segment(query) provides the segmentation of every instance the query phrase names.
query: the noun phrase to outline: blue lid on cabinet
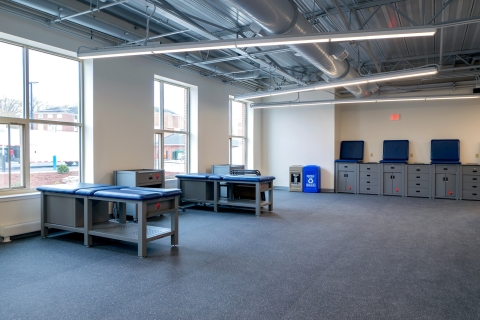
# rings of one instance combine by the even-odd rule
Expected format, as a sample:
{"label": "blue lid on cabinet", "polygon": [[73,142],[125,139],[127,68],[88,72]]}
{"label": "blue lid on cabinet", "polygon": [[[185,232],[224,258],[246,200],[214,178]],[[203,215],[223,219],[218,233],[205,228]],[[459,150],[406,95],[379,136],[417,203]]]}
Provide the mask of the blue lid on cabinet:
{"label": "blue lid on cabinet", "polygon": [[460,164],[460,143],[459,139],[431,139],[431,164],[437,163],[446,164],[444,163]]}
{"label": "blue lid on cabinet", "polygon": [[364,148],[364,141],[343,141],[341,142],[340,153],[340,160],[363,160]]}
{"label": "blue lid on cabinet", "polygon": [[383,147],[383,160],[380,160],[380,162],[407,162],[409,154],[409,140],[384,140]]}

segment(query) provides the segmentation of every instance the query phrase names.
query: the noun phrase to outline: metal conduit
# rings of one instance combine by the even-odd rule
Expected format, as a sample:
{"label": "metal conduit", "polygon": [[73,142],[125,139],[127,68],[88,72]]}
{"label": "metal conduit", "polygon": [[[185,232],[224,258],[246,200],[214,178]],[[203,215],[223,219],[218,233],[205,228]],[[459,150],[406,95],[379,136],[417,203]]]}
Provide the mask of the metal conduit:
{"label": "metal conduit", "polygon": [[[123,39],[129,42],[133,42],[144,39],[144,37],[139,36],[115,26],[106,23],[87,15],[81,15],[69,18],[70,21],[78,24],[118,38]],[[58,5],[44,0],[11,0],[14,2],[45,12],[54,16],[58,16]],[[171,53],[167,55],[179,60],[189,63],[194,63],[201,62],[202,59],[194,55],[190,54],[186,56],[180,53]],[[240,74],[235,76],[229,75],[224,75],[232,80],[240,80],[254,79],[256,74],[249,73],[249,75],[247,70],[246,73],[242,79]],[[216,73],[228,73],[228,70],[207,65],[202,65],[201,68]],[[62,13],[66,15],[73,15],[77,13],[67,8],[63,8]]]}
{"label": "metal conduit", "polygon": [[[318,32],[311,23],[306,20],[304,16],[300,14],[293,0],[227,0],[233,5],[246,14],[263,28],[263,30],[269,34],[275,34],[302,35],[314,32]],[[347,60],[337,60],[329,53],[339,49],[340,45],[336,43],[318,43],[314,44],[310,44],[288,45],[304,58],[332,79],[352,79],[361,77],[357,71],[351,68]],[[368,97],[379,88],[375,85],[361,84],[357,85],[346,86],[345,88],[357,97]]]}

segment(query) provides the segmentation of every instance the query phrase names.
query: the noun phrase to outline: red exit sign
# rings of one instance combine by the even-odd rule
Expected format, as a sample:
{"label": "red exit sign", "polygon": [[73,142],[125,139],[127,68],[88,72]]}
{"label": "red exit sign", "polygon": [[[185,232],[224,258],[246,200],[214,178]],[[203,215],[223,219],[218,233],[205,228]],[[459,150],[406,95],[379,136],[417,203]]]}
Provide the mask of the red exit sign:
{"label": "red exit sign", "polygon": [[390,120],[393,121],[399,121],[400,119],[400,114],[391,114],[390,116]]}

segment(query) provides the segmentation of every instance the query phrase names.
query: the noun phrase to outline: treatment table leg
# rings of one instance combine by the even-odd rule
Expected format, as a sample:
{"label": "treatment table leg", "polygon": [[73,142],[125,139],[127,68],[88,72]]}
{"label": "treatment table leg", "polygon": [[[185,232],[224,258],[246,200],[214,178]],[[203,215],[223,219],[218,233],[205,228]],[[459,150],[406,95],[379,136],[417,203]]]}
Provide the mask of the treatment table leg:
{"label": "treatment table leg", "polygon": [[175,196],[175,212],[171,213],[171,231],[174,232],[175,232],[171,237],[171,245],[175,246],[178,245],[179,234],[178,225],[178,208],[179,196]]}
{"label": "treatment table leg", "polygon": [[271,183],[270,188],[270,190],[268,192],[268,200],[270,203],[269,207],[268,205],[268,210],[271,211],[273,210],[273,183]]}
{"label": "treatment table leg", "polygon": [[92,219],[93,221],[92,214],[92,200],[89,200],[88,197],[84,197],[83,202],[84,200],[84,245],[88,247],[92,245],[92,236],[89,235],[89,231],[93,230],[92,229]]}
{"label": "treatment table leg", "polygon": [[146,243],[147,245],[146,238],[146,231],[147,209],[147,205],[144,201],[140,201],[137,203],[138,235],[138,256],[143,257],[147,255]]}
{"label": "treatment table leg", "polygon": [[47,211],[46,204],[46,197],[44,193],[45,192],[42,192],[41,197],[41,237],[44,238],[48,236],[48,228],[44,226],[46,221],[46,215]]}
{"label": "treatment table leg", "polygon": [[255,205],[256,216],[259,216],[261,212],[260,201],[261,203],[261,195],[260,184],[261,183],[257,182],[255,184],[255,197],[256,207]]}

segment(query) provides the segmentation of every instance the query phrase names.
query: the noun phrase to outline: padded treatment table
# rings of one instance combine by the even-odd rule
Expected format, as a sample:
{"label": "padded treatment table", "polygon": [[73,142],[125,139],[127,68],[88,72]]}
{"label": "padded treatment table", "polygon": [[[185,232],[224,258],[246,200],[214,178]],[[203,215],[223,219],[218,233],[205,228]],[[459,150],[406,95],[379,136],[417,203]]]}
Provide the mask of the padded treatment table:
{"label": "padded treatment table", "polygon": [[382,163],[407,163],[409,154],[409,140],[384,140],[383,145],[383,159],[378,162]]}
{"label": "padded treatment table", "polygon": [[[164,237],[171,236],[171,245],[178,245],[178,198],[182,192],[178,189],[140,188],[130,188],[123,186],[99,185],[81,183],[74,185],[60,185],[42,186],[37,188],[42,194],[42,211],[41,232],[43,237],[48,236],[48,228],[55,228],[84,234],[84,244],[89,247],[92,243],[92,236],[95,236],[138,243],[138,255],[142,257],[146,256],[146,243]],[[164,228],[147,225],[147,218],[152,215],[166,214],[171,213],[171,228]],[[126,221],[126,204],[133,204],[137,206],[139,214],[137,224]],[[120,218],[119,222],[108,220],[108,202],[115,202],[119,204]]]}
{"label": "padded treatment table", "polygon": [[364,153],[364,141],[359,140],[357,141],[342,141],[340,148],[340,159],[335,160],[335,162],[348,162],[357,163],[363,161]]}
{"label": "padded treatment table", "polygon": [[[198,173],[193,173],[189,174],[180,174],[176,175],[179,181],[179,186],[182,190],[182,201],[208,203],[214,204],[214,211],[218,213],[218,205],[225,205],[237,207],[247,207],[254,208],[257,216],[260,215],[262,207],[267,206],[269,211],[273,211],[273,181],[276,177],[270,176],[227,175],[221,175]],[[245,199],[233,199],[232,192],[233,185],[253,185],[255,188],[255,200]],[[220,197],[220,184],[227,183],[227,197]],[[261,193],[268,191],[268,197],[265,201],[261,199]]]}
{"label": "padded treatment table", "polygon": [[[96,191],[110,189],[119,189],[123,186],[113,186],[104,184],[76,183],[77,184],[51,185],[40,186],[36,189],[41,192],[41,236],[44,237],[48,236],[48,229],[52,228],[80,233],[85,233],[85,223],[87,215],[85,203],[87,196]],[[104,203],[94,202],[91,209],[94,214],[93,219],[93,223],[107,221],[109,217],[108,210],[108,204]]]}

